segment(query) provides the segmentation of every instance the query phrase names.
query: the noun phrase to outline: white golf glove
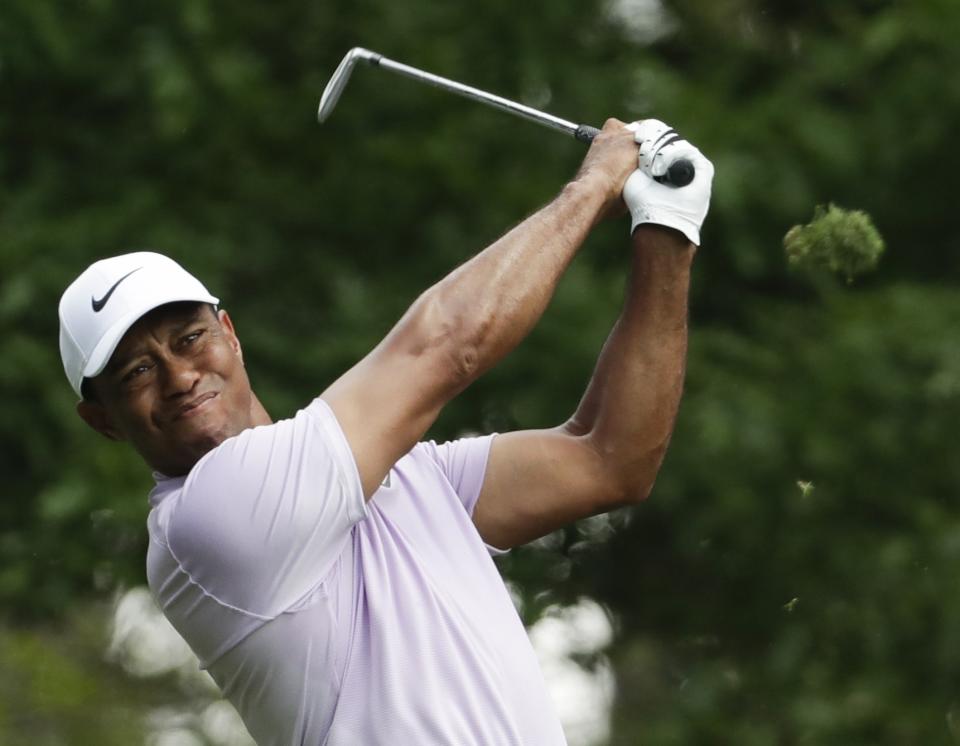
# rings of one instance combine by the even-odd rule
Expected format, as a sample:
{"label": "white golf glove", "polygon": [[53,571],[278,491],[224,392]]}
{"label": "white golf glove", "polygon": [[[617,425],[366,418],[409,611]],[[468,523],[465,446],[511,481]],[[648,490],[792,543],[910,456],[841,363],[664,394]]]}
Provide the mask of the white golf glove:
{"label": "white golf glove", "polygon": [[[648,119],[626,125],[634,134],[634,139],[639,145],[639,166],[626,181],[623,191],[623,198],[631,214],[631,234],[638,225],[645,223],[657,224],[680,230],[693,244],[700,244],[700,229],[708,212],[714,168],[712,164],[697,148],[677,134],[671,127],[656,119]],[[654,177],[662,177],[677,159],[688,159],[696,171],[692,182],[681,188],[658,182]]]}

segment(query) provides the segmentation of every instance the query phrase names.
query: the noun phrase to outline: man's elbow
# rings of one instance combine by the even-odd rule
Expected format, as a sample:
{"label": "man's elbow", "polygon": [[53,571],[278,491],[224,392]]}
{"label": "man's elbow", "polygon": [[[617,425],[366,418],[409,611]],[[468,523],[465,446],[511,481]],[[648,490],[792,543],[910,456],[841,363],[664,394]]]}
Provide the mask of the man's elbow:
{"label": "man's elbow", "polygon": [[635,483],[623,488],[618,495],[618,499],[614,502],[614,506],[618,508],[635,506],[647,500],[652,492],[654,481],[653,479]]}
{"label": "man's elbow", "polygon": [[615,508],[635,506],[647,500],[651,494],[666,451],[666,443],[620,463],[618,468],[612,471],[616,475],[612,489],[611,502]]}
{"label": "man's elbow", "polygon": [[412,356],[432,360],[431,368],[436,376],[451,393],[456,393],[463,389],[482,372],[482,340],[486,329],[483,319],[465,314],[442,294],[435,291],[427,291],[413,306],[399,329],[402,341]]}

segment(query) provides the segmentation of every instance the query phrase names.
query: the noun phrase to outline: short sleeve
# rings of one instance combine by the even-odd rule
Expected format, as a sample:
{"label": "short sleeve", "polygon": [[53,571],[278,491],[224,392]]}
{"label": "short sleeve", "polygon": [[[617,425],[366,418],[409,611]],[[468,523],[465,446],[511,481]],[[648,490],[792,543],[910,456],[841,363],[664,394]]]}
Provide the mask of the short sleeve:
{"label": "short sleeve", "polygon": [[464,438],[437,445],[433,440],[425,444],[427,452],[440,468],[458,496],[468,515],[472,515],[483,485],[490,448],[495,434],[485,436]]}
{"label": "short sleeve", "polygon": [[352,453],[331,409],[318,398],[291,419],[247,430],[211,451],[193,468],[168,518],[166,536],[170,552],[193,581],[220,603],[270,619],[291,607],[318,585],[348,541],[352,526],[367,514],[361,484]]}

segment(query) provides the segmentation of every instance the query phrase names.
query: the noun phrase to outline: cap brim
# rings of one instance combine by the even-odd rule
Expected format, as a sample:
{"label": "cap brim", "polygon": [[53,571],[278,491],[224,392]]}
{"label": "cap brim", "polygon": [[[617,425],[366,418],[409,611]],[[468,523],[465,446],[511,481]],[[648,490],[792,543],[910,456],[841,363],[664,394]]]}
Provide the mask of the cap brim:
{"label": "cap brim", "polygon": [[176,294],[171,297],[158,299],[149,308],[139,308],[135,311],[123,316],[114,323],[101,338],[83,369],[81,379],[78,383],[78,390],[84,378],[93,378],[100,374],[106,366],[126,332],[142,317],[156,308],[170,303],[185,302],[191,302],[219,304],[219,299],[209,294],[198,294],[185,297],[181,294]]}

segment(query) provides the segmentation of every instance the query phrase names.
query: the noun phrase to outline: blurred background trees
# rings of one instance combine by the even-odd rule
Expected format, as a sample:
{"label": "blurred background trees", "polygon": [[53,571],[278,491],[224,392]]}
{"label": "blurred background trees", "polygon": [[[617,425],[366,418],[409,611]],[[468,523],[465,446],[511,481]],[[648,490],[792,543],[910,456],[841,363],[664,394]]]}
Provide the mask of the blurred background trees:
{"label": "blurred background trees", "polygon": [[[960,263],[954,134],[960,115],[960,5],[950,0],[779,3],[757,0],[631,0],[453,5],[433,2],[271,3],[6,0],[0,8],[0,454],[6,491],[0,503],[0,744],[127,744],[141,742],[164,714],[210,701],[210,693],[175,670],[147,679],[125,671],[109,626],[114,600],[142,584],[149,474],[126,448],[98,439],[77,418],[58,358],[56,304],[63,287],[93,259],[143,247],[167,252],[203,278],[232,312],[256,389],[274,417],[288,416],[373,346],[420,291],[548,199],[575,170],[584,150],[575,141],[376,70],[358,70],[332,119],[320,128],[313,119],[320,92],[342,55],[355,44],[582,122],[657,116],[682,129],[717,165],[714,197],[695,271],[688,383],[675,436],[652,499],[638,510],[590,521],[510,554],[501,565],[531,626],[545,612],[591,599],[604,608],[616,631],[603,656],[581,655],[587,668],[609,662],[616,685],[609,744],[947,744],[960,740],[960,601],[954,592],[960,545],[954,429],[960,413]],[[450,406],[430,436],[554,425],[572,411],[618,307],[624,282],[626,226],[621,222],[597,229],[564,281],[543,323],[515,354]],[[889,247],[878,272],[852,283],[788,272],[780,243],[786,230],[828,201],[871,212]],[[214,738],[193,719],[178,727],[199,742]]]}

